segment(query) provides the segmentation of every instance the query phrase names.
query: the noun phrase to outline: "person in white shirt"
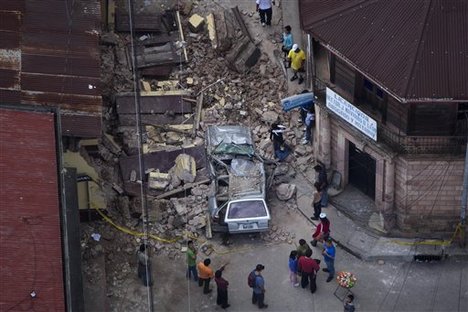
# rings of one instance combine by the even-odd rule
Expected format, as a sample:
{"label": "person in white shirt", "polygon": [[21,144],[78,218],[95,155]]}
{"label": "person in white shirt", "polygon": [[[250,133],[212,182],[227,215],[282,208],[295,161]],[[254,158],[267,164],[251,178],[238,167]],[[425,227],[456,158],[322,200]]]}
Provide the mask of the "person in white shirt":
{"label": "person in white shirt", "polygon": [[266,26],[265,25],[269,26],[271,25],[272,13],[272,3],[274,6],[275,2],[271,0],[256,0],[256,9],[259,13],[262,26]]}

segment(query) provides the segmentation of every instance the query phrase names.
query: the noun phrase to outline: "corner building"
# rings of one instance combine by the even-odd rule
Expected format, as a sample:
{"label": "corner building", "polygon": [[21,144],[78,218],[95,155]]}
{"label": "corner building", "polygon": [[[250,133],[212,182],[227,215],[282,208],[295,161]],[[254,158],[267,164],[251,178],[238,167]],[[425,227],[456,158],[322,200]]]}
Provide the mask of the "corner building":
{"label": "corner building", "polygon": [[304,1],[300,2],[301,25],[309,40],[309,71],[314,90],[319,99],[316,108],[316,127],[315,144],[318,160],[341,175],[342,187],[350,184],[372,200],[380,217],[381,227],[387,231],[399,231],[414,234],[452,233],[459,222],[467,135],[468,103],[468,41],[465,36],[468,32],[468,2],[455,0],[413,1],[386,0],[368,1]]}

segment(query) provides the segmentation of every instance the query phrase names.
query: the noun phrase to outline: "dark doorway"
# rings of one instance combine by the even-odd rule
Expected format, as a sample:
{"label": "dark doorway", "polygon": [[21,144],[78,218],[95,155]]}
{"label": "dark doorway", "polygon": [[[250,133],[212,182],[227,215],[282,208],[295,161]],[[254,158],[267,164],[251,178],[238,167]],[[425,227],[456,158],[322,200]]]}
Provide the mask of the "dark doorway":
{"label": "dark doorway", "polygon": [[376,166],[376,160],[366,153],[361,151],[351,142],[349,142],[349,183],[356,187],[365,194],[374,200],[375,200],[375,188]]}

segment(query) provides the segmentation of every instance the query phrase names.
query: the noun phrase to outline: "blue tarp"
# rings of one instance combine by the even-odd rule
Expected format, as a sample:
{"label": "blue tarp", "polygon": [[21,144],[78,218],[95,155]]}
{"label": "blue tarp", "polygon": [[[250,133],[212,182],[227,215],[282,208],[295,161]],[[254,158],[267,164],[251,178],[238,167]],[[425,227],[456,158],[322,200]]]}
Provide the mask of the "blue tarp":
{"label": "blue tarp", "polygon": [[281,100],[281,104],[283,108],[284,111],[287,112],[295,108],[302,107],[308,107],[314,103],[314,95],[313,91],[308,93],[304,93],[292,96]]}

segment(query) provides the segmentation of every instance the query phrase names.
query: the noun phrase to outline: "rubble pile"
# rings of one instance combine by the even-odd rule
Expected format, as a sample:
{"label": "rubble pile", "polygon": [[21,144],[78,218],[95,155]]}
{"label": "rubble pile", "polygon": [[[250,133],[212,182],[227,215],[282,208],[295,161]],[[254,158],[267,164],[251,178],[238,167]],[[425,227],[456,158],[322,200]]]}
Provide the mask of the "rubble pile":
{"label": "rubble pile", "polygon": [[[101,34],[102,71],[105,132],[109,133],[100,142],[90,162],[98,168],[108,200],[107,213],[114,222],[136,232],[141,232],[143,211],[139,196],[141,184],[147,188],[148,225],[150,234],[163,238],[204,238],[206,232],[209,188],[204,156],[196,150],[204,150],[204,132],[209,125],[242,124],[250,128],[260,156],[275,164],[265,169],[272,174],[267,183],[271,198],[281,200],[281,209],[293,212],[297,211],[294,185],[288,184],[298,171],[304,173],[313,156],[312,147],[298,144],[304,133],[299,126],[297,111],[284,113],[279,100],[287,96],[287,86],[282,69],[260,47],[259,42],[252,39],[239,19],[253,17],[249,12],[222,8],[219,4],[206,1],[177,1],[180,6],[180,21],[185,40],[172,41],[172,52],[182,56],[185,49],[188,59],[175,65],[159,64],[157,77],[149,66],[140,68],[142,107],[141,116],[144,132],[142,138],[146,180],[141,181],[136,154],[138,150],[138,136],[132,103],[134,88],[132,66],[129,56],[130,34],[109,32]],[[109,297],[126,298],[127,281],[139,282],[134,278],[135,252],[142,239],[116,230],[104,221],[98,221],[81,233],[85,277],[94,285],[98,276],[107,281]],[[277,122],[287,127],[284,139],[293,151],[285,163],[276,163],[270,133],[270,125]],[[181,251],[184,240],[169,244],[151,238],[148,242],[153,252],[174,259],[185,256]],[[274,224],[269,231],[259,235],[266,242],[287,242],[291,244],[296,240],[296,235]],[[149,44],[174,37],[159,39],[158,35],[141,33],[137,37],[142,43],[143,49],[158,50]],[[101,258],[110,268],[101,276],[97,273],[98,269],[92,260]],[[99,244],[89,237],[92,231],[100,233],[103,237]],[[142,306],[137,302],[123,303],[131,310]],[[150,65],[150,58],[140,59]]]}
{"label": "rubble pile", "polygon": [[[208,204],[208,196],[209,186],[205,185],[200,185],[191,189],[190,194],[180,198],[171,198],[168,200],[163,199],[161,200],[149,199],[148,202],[149,219],[152,233],[157,236],[166,237],[188,236],[197,237],[203,234],[206,223],[207,213],[206,208]],[[154,245],[158,251],[164,247],[160,244]]]}

